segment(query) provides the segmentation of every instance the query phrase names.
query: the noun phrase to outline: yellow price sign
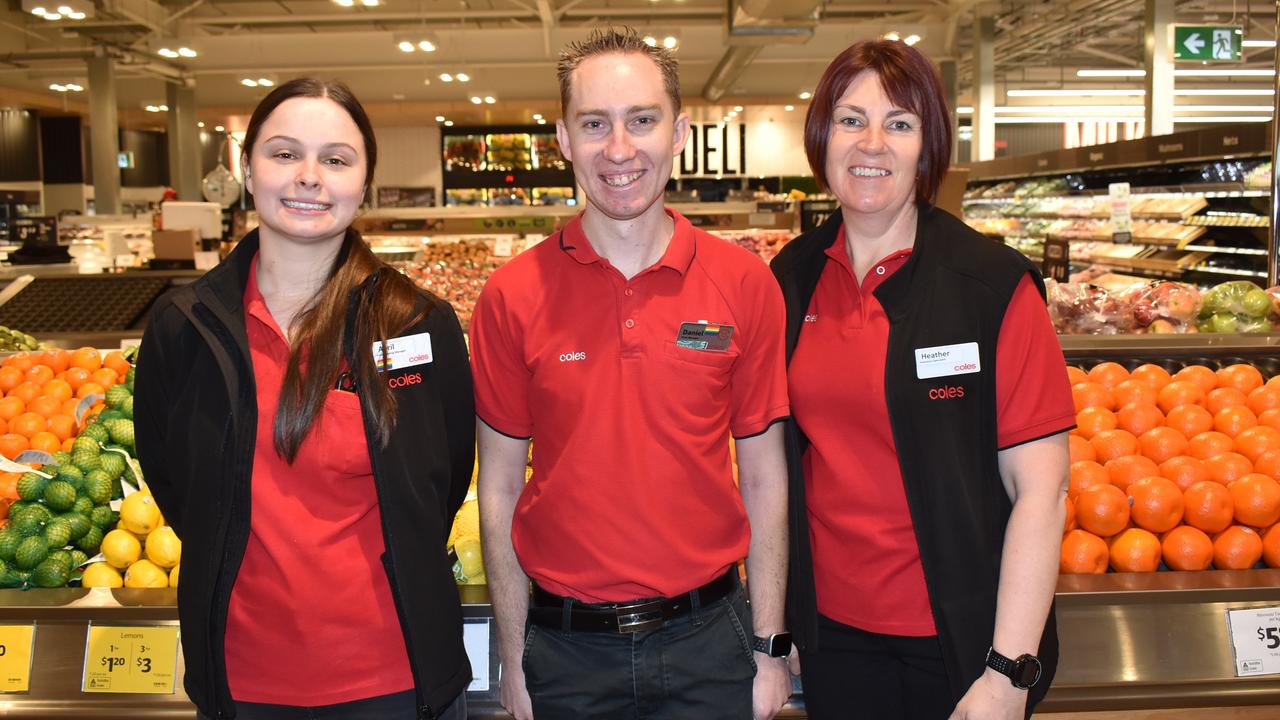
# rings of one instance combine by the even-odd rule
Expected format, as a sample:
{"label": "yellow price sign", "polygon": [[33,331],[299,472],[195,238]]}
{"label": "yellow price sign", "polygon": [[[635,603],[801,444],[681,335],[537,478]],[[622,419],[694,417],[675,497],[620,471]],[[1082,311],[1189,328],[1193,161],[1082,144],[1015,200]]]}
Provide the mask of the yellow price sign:
{"label": "yellow price sign", "polygon": [[178,650],[178,626],[96,626],[91,624],[88,629],[82,687],[83,692],[170,694],[174,693]]}
{"label": "yellow price sign", "polygon": [[0,625],[0,692],[9,693],[27,692],[29,688],[35,625],[27,624],[25,625]]}

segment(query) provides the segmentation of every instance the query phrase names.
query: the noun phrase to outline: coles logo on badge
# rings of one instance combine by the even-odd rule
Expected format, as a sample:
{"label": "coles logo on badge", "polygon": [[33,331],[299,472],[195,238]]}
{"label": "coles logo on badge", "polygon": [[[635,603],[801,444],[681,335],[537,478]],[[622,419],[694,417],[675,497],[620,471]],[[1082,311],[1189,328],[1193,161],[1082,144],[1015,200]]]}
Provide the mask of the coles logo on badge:
{"label": "coles logo on badge", "polygon": [[407,386],[419,384],[423,382],[421,373],[407,373],[407,374],[395,377],[388,378],[388,386],[393,389],[402,388]]}

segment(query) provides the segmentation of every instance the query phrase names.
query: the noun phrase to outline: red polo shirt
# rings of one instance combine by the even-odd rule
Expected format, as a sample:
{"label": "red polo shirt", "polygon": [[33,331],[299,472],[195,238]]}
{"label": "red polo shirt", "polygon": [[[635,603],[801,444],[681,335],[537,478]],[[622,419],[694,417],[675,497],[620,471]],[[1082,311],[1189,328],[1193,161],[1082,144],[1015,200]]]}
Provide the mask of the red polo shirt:
{"label": "red polo shirt", "polygon": [[[490,427],[511,437],[533,437],[533,474],[516,507],[512,531],[515,550],[525,572],[548,591],[588,601],[619,601],[652,596],[673,596],[709,582],[746,554],[749,538],[747,516],[731,472],[728,438],[756,435],[788,413],[784,359],[784,307],[778,286],[765,265],[749,252],[692,227],[684,217],[668,209],[676,227],[668,249],[657,263],[629,280],[591,248],[577,216],[559,233],[509,261],[492,275],[479,298],[470,328],[478,416]],[[675,344],[683,323],[705,323],[708,342],[731,332],[725,351],[686,349]]]}
{"label": "red polo shirt", "polygon": [[403,691],[415,686],[399,621],[380,557],[385,549],[367,442],[356,394],[332,389],[291,467],[274,452],[273,425],[290,347],[257,288],[255,259],[244,294],[246,326],[257,391],[258,419],[253,469],[250,538],[232,591],[225,638],[227,675],[232,697],[239,701],[304,706],[328,705]]}
{"label": "red polo shirt", "polygon": [[[890,426],[884,386],[889,322],[873,291],[908,260],[911,250],[898,251],[878,262],[858,284],[843,239],[826,251],[829,257],[811,301],[788,373],[794,417],[812,444],[804,457],[807,502],[819,612],[833,620],[873,632],[904,636],[923,636],[937,634]],[[1005,448],[1068,429],[1074,425],[1074,411],[1062,352],[1042,298],[1029,275],[1017,286],[1002,323],[996,352],[997,430],[999,447]]]}

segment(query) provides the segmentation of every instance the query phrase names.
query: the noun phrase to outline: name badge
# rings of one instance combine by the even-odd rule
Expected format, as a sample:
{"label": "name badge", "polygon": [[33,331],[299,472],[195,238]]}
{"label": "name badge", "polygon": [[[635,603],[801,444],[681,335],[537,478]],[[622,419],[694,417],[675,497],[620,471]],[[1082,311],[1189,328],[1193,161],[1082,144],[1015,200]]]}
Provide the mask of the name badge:
{"label": "name badge", "polygon": [[915,349],[917,378],[921,380],[963,374],[979,373],[981,369],[978,344],[975,342]]}
{"label": "name badge", "polygon": [[676,346],[693,350],[715,352],[724,352],[728,350],[734,329],[733,325],[704,322],[686,322],[681,324],[676,341]]}
{"label": "name badge", "polygon": [[386,344],[385,355],[382,342],[374,342],[372,349],[374,362],[379,372],[393,371],[433,362],[433,357],[430,333],[421,333],[389,339]]}

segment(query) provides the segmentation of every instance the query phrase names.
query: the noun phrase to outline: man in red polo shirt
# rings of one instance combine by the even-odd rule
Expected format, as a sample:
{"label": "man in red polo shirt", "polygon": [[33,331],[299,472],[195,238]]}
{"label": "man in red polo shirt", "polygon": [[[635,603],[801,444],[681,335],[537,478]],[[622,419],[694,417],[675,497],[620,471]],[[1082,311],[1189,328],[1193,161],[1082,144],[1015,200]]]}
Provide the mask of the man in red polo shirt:
{"label": "man in red polo shirt", "polygon": [[[623,717],[768,719],[786,702],[792,685],[783,658],[791,644],[783,629],[783,592],[786,570],[786,483],[780,419],[788,415],[783,344],[784,309],[780,292],[763,263],[745,251],[703,232],[661,203],[673,160],[688,138],[689,120],[680,110],[676,63],[668,51],[647,46],[636,32],[609,30],[567,47],[559,62],[563,119],[557,123],[558,138],[586,198],[586,209],[562,230],[497,270],[480,296],[471,326],[479,428],[481,525],[502,663],[502,703],[518,720]],[[738,581],[736,563],[747,556],[750,606]],[[728,436],[736,437],[740,487],[733,482]],[[534,475],[526,487],[523,468],[532,438]]]}

